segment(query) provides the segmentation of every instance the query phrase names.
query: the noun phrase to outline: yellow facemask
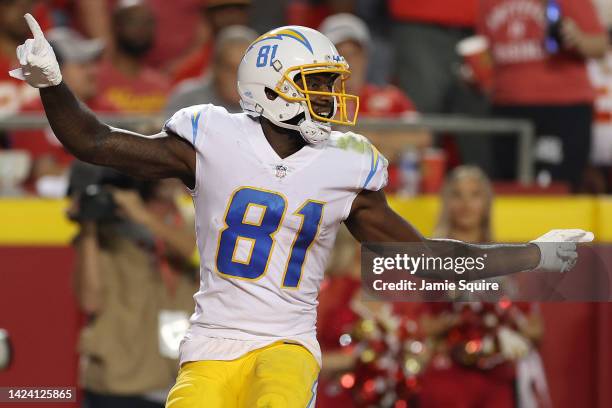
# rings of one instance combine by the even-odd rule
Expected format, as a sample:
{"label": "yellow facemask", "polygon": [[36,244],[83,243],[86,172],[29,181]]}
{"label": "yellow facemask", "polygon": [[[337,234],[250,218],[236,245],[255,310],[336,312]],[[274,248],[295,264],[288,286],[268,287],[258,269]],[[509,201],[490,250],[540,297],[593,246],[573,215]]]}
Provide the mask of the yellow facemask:
{"label": "yellow facemask", "polygon": [[[359,109],[359,97],[355,95],[347,94],[345,88],[345,84],[350,75],[347,63],[337,62],[339,63],[324,62],[326,63],[317,63],[294,66],[287,69],[278,83],[275,88],[280,97],[289,102],[306,102],[310,114],[313,119],[322,122],[327,122],[333,124],[355,126]],[[309,90],[307,86],[307,76],[322,73],[338,74],[338,78],[334,87],[334,90],[330,92]],[[312,95],[329,96],[335,98],[337,107],[336,116],[329,118],[317,114],[313,109],[310,97]],[[285,83],[289,84],[304,96],[292,95],[287,94],[283,89],[288,89]],[[294,79],[298,73],[301,78],[302,86],[298,86]]]}

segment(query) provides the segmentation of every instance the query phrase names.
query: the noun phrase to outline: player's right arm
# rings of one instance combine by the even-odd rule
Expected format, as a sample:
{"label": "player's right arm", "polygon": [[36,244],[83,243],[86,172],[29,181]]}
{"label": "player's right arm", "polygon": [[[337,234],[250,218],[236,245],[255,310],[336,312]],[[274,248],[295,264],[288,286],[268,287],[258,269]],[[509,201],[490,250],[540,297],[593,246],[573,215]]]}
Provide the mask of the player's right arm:
{"label": "player's right arm", "polygon": [[193,187],[195,183],[196,154],[193,146],[168,130],[152,136],[147,136],[109,126],[99,121],[89,109],[77,100],[68,87],[63,82],[58,85],[40,89],[40,93],[47,117],[55,135],[70,152],[81,160],[94,164],[112,167],[124,173],[141,178],[155,178],[178,177],[189,187]]}
{"label": "player's right arm", "polygon": [[112,167],[127,174],[142,178],[153,178],[178,177],[189,187],[193,187],[195,183],[196,152],[190,144],[168,130],[152,136],[147,136],[109,126],[99,121],[93,113],[75,97],[66,84],[62,82],[61,72],[52,48],[45,38],[37,22],[30,14],[26,14],[26,19],[34,38],[27,41],[16,49],[21,68],[10,73],[14,77],[27,81],[31,85],[40,89],[40,93],[47,117],[56,136],[68,150],[78,158],[90,163]]}

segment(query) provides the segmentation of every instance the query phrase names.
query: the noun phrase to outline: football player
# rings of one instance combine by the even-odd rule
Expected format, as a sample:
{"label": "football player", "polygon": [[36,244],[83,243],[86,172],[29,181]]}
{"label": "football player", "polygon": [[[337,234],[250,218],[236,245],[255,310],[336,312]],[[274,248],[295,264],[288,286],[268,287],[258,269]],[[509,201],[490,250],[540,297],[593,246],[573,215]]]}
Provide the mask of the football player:
{"label": "football player", "polygon": [[[357,116],[358,98],[345,93],[344,84],[350,69],[328,38],[313,29],[296,26],[282,27],[264,34],[249,46],[239,67],[238,88],[244,113],[230,114],[221,107],[205,104],[182,109],[169,118],[161,132],[149,137],[103,124],[75,97],[63,81],[54,53],[33,16],[25,15],[34,37],[16,49],[21,67],[11,73],[38,88],[53,131],[66,148],[81,160],[113,168],[136,177],[150,178],[179,177],[190,190],[195,205],[197,242],[201,258],[201,281],[190,329],[181,345],[181,366],[177,381],[168,398],[167,408],[195,407],[302,407],[314,405],[317,376],[321,365],[321,355],[315,333],[317,297],[326,263],[340,224],[344,222],[355,238],[362,242],[430,242],[388,206],[382,189],[387,182],[386,159],[361,135],[331,131],[331,124],[354,125]],[[456,241],[447,241],[455,253],[476,257],[486,252],[504,265],[507,272],[539,269],[560,271],[571,267],[576,257],[576,243],[479,246]],[[556,230],[542,238],[558,242],[591,240],[593,234],[578,230]]]}

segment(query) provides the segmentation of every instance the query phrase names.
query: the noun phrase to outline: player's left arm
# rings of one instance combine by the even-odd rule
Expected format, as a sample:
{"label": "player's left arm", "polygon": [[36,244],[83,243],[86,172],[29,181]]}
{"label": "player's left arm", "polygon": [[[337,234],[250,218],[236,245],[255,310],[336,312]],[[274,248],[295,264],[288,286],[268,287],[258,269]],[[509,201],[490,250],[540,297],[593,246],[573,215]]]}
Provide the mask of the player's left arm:
{"label": "player's left arm", "polygon": [[[363,243],[376,243],[407,242],[420,244],[417,248],[428,256],[456,256],[477,258],[487,254],[487,267],[480,271],[467,272],[462,276],[467,279],[479,279],[536,269],[564,272],[574,265],[577,255],[575,242],[591,241],[594,235],[581,230],[554,230],[529,244],[505,244],[485,245],[471,244],[454,240],[444,240],[446,245],[430,245],[441,240],[427,239],[409,223],[389,207],[383,190],[371,191],[363,189],[357,196],[353,202],[349,216],[345,222],[349,230],[356,239]],[[439,277],[439,271],[433,271],[434,276]],[[549,241],[545,245],[541,241]],[[444,253],[436,253],[442,249]]]}

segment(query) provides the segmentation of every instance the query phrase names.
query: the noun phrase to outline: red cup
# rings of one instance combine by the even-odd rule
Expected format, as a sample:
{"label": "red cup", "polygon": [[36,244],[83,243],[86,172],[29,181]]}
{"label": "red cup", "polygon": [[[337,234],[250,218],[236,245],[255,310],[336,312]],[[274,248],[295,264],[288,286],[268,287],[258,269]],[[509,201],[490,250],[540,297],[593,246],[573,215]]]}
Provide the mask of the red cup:
{"label": "red cup", "polygon": [[446,164],[446,158],[443,150],[434,148],[427,148],[424,152],[422,158],[422,168],[421,191],[424,193],[435,193],[439,192],[444,180]]}
{"label": "red cup", "polygon": [[489,52],[489,41],[485,36],[479,35],[475,35],[464,39],[458,42],[456,48],[457,53],[463,58],[464,64],[467,69],[471,74],[472,79],[477,86],[481,89],[487,91],[491,89],[493,84],[493,61]]}

